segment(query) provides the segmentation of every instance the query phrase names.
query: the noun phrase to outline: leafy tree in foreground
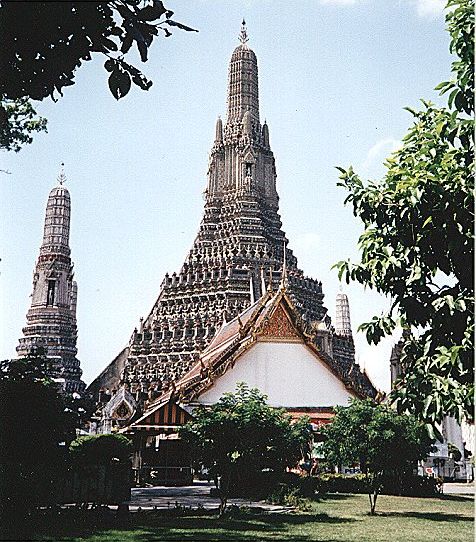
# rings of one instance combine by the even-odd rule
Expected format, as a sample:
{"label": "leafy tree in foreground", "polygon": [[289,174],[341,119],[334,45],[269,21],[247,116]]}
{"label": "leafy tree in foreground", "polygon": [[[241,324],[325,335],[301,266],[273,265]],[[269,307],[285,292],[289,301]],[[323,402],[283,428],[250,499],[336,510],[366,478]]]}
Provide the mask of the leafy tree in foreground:
{"label": "leafy tree in foreground", "polygon": [[69,448],[72,458],[79,463],[84,464],[108,464],[112,461],[124,462],[128,460],[131,454],[132,448],[132,443],[127,437],[117,434],[103,434],[99,435],[89,435],[81,436],[76,439],[70,444]]}
{"label": "leafy tree in foreground", "polygon": [[41,499],[40,495],[46,491],[54,478],[55,472],[65,457],[68,443],[75,438],[75,430],[80,421],[80,412],[75,401],[62,395],[57,386],[47,375],[49,370],[49,362],[42,348],[24,358],[0,362],[0,511],[4,514],[26,512]]}
{"label": "leafy tree in foreground", "polygon": [[349,407],[336,407],[336,413],[331,423],[322,429],[326,439],[323,447],[326,460],[335,465],[351,465],[359,462],[362,473],[366,474],[371,514],[375,514],[376,502],[383,485],[384,477],[390,475],[397,480],[411,474],[418,460],[426,458],[432,448],[432,442],[428,436],[424,426],[413,417],[405,414],[399,415],[387,405],[377,404],[370,400],[354,400]]}
{"label": "leafy tree in foreground", "polygon": [[118,100],[128,93],[132,83],[145,90],[149,89],[152,84],[139,69],[124,59],[133,46],[137,47],[142,63],[147,61],[149,51],[155,37],[161,34],[168,38],[173,28],[189,31],[193,29],[173,19],[173,12],[165,7],[161,0],[112,0],[100,2],[69,1],[61,2],[37,2],[0,0],[0,34],[2,38],[2,51],[0,61],[0,149],[19,151],[22,144],[31,142],[31,131],[45,130],[46,120],[36,116],[29,99],[42,100],[50,95],[54,100],[63,93],[64,87],[74,85],[75,70],[84,62],[91,60],[95,52],[106,58],[104,66],[109,74],[108,82],[111,93]]}
{"label": "leafy tree in foreground", "polygon": [[409,331],[403,338],[402,364],[405,372],[392,395],[400,411],[410,411],[426,422],[429,432],[448,414],[459,419],[473,417],[474,399],[474,324],[473,243],[474,197],[473,156],[474,148],[474,0],[450,0],[447,7],[453,10],[446,17],[451,38],[450,50],[457,58],[452,65],[455,80],[440,84],[437,89],[449,95],[447,108],[439,108],[426,101],[422,111],[410,110],[415,122],[403,140],[403,146],[386,161],[387,173],[381,181],[363,182],[352,169],[341,169],[341,184],[349,193],[345,201],[352,203],[355,216],[362,220],[365,229],[359,240],[362,261],[356,264],[345,261],[336,264],[341,278],[356,281],[391,297],[392,305],[388,313],[373,318],[371,322],[359,326],[366,332],[368,341],[377,344],[382,337],[391,334],[398,324]]}
{"label": "leafy tree in foreground", "polygon": [[24,144],[30,144],[33,140],[31,133],[36,132],[47,131],[47,122],[45,118],[38,116],[29,99],[25,97],[13,100],[3,99],[0,108],[0,149],[18,152]]}
{"label": "leafy tree in foreground", "polygon": [[194,419],[181,429],[180,436],[190,448],[192,458],[196,466],[206,468],[215,479],[221,502],[220,515],[225,511],[229,492],[243,483],[244,479],[253,480],[265,469],[277,472],[284,472],[287,467],[296,465],[303,456],[307,454],[310,438],[309,420],[305,417],[294,423],[284,410],[271,407],[266,403],[267,397],[255,389],[250,389],[246,384],[242,383],[237,386],[237,392],[224,394],[216,404],[208,408],[201,407],[194,411]]}

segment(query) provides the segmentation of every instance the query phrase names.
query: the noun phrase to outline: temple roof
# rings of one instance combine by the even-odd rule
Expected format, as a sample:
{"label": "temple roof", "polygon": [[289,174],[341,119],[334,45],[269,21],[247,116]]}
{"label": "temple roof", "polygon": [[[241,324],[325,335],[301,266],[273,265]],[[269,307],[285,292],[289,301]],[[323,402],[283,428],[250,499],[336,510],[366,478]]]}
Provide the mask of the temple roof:
{"label": "temple roof", "polygon": [[148,407],[141,418],[142,420],[169,401],[175,401],[182,405],[194,401],[214,384],[214,380],[225,373],[245,351],[258,341],[291,341],[304,343],[328,368],[336,376],[344,383],[348,390],[358,397],[375,397],[378,392],[365,373],[361,372],[353,366],[346,371],[336,364],[335,360],[319,348],[313,335],[308,333],[306,326],[285,290],[282,286],[277,292],[268,292],[252,305],[230,321],[223,324],[207,348],[201,353],[199,361],[181,378],[175,382],[152,403]]}

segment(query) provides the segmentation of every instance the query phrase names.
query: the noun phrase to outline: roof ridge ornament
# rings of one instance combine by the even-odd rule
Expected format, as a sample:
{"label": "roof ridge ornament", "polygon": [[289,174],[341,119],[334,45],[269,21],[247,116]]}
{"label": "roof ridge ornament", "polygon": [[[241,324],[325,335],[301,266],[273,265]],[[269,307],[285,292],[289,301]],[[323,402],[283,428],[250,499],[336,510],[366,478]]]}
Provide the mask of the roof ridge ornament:
{"label": "roof ridge ornament", "polygon": [[241,29],[239,36],[239,40],[242,45],[244,45],[248,42],[249,38],[248,37],[245,19],[243,17]]}
{"label": "roof ridge ornament", "polygon": [[61,163],[61,168],[59,174],[57,178],[57,180],[61,186],[65,183],[67,179],[65,174],[64,167],[64,162]]}
{"label": "roof ridge ornament", "polygon": [[285,237],[283,240],[283,262],[282,267],[280,290],[284,291],[286,290],[287,282],[287,264],[286,251],[287,241]]}
{"label": "roof ridge ornament", "polygon": [[269,278],[268,289],[267,291],[272,294],[273,292],[273,283],[272,285],[273,277],[273,271],[272,266],[270,266],[269,271]]}

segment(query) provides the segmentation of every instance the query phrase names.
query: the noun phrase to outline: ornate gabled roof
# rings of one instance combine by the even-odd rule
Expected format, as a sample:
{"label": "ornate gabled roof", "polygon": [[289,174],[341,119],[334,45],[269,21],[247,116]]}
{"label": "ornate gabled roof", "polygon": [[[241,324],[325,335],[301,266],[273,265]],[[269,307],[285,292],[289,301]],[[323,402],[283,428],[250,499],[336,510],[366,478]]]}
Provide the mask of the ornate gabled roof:
{"label": "ornate gabled roof", "polygon": [[176,429],[191,419],[191,415],[186,409],[179,405],[170,396],[154,403],[154,407],[147,411],[129,426],[124,428],[119,432],[128,433],[132,428],[141,429],[154,429],[158,428],[171,430]]}
{"label": "ornate gabled roof", "polygon": [[[170,388],[159,396],[155,402],[149,405],[141,420],[145,419],[167,402],[174,401],[181,405],[195,401],[198,397],[212,386],[216,378],[222,375],[235,364],[240,356],[258,341],[287,342],[291,341],[302,342],[327,366],[330,371],[342,381],[349,391],[360,397],[376,397],[378,392],[365,373],[361,373],[355,364],[347,371],[343,371],[333,358],[319,348],[315,340],[315,335],[308,332],[307,327],[283,286],[276,293],[268,292],[255,303],[229,322],[223,324],[207,348],[201,353],[199,361],[181,378],[172,384]],[[136,425],[138,421],[131,425]]]}
{"label": "ornate gabled roof", "polygon": [[137,408],[137,404],[134,398],[131,394],[125,387],[121,387],[112,397],[105,407],[105,415],[112,418],[123,419],[131,418],[136,412]]}

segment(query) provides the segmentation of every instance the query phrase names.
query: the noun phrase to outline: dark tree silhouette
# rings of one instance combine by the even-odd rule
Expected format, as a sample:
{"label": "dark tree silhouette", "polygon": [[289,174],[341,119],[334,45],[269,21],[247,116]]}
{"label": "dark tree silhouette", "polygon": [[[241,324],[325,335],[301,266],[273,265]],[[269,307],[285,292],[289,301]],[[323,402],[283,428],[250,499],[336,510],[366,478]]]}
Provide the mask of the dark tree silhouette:
{"label": "dark tree silhouette", "polygon": [[362,220],[365,229],[359,240],[360,262],[354,264],[349,261],[338,262],[339,277],[361,283],[386,295],[393,301],[390,311],[361,326],[370,342],[378,343],[383,336],[390,335],[399,323],[407,332],[402,339],[403,346],[401,360],[404,373],[393,394],[400,410],[415,413],[426,422],[430,434],[446,415],[470,419],[474,416],[474,105],[474,0],[449,0],[447,20],[450,37],[450,51],[457,57],[452,65],[454,80],[441,83],[437,88],[441,94],[448,93],[448,106],[441,108],[424,101],[422,111],[410,111],[414,118],[414,124],[403,139],[402,146],[386,161],[387,173],[382,180],[365,182],[351,169],[341,169],[341,185],[349,192],[346,201],[353,205],[354,214]]}
{"label": "dark tree silhouette", "polygon": [[0,148],[18,151],[22,144],[31,142],[31,132],[47,129],[45,119],[35,117],[35,112],[31,104],[25,109],[29,99],[42,100],[48,96],[55,100],[62,95],[65,87],[73,85],[76,70],[85,62],[91,60],[96,53],[105,57],[104,67],[109,72],[108,83],[111,92],[116,99],[124,98],[133,84],[146,91],[153,83],[136,67],[124,59],[134,45],[138,50],[142,62],[146,62],[154,38],[161,35],[169,38],[172,29],[176,28],[187,31],[195,30],[175,20],[172,11],[166,8],[161,0],[112,0],[104,2],[26,2],[0,0],[0,34],[2,38],[2,52],[0,59]]}

